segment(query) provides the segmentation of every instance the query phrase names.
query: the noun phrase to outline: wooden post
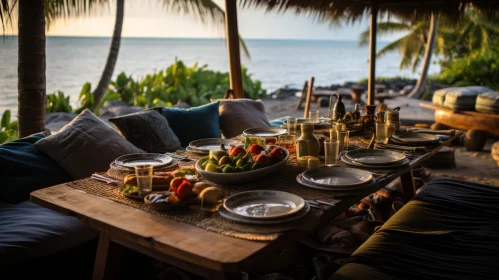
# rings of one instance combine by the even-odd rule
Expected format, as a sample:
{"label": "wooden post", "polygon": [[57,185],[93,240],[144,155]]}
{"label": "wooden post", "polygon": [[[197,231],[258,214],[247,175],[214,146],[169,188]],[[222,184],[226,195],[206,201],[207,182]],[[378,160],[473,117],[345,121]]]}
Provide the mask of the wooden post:
{"label": "wooden post", "polygon": [[306,96],[306,93],[308,89],[308,81],[305,81],[303,86],[302,88],[301,95],[296,107],[297,110],[300,110],[302,106],[302,104],[305,100]]}
{"label": "wooden post", "polygon": [[370,42],[369,65],[368,89],[368,105],[374,105],[375,97],[375,80],[376,50],[377,18],[377,14],[378,10],[377,6],[373,3],[370,19]]}
{"label": "wooden post", "polygon": [[242,78],[240,57],[239,40],[238,26],[237,19],[237,4],[236,0],[225,0],[226,8],[225,20],[226,26],[226,36],[228,55],[229,67],[230,87],[234,93],[234,98],[243,98],[244,94],[242,82]]}
{"label": "wooden post", "polygon": [[312,94],[314,83],[314,76],[310,77],[310,80],[308,84],[308,89],[307,93],[305,106],[304,113],[304,118],[308,118],[309,108],[310,110],[310,102]]}

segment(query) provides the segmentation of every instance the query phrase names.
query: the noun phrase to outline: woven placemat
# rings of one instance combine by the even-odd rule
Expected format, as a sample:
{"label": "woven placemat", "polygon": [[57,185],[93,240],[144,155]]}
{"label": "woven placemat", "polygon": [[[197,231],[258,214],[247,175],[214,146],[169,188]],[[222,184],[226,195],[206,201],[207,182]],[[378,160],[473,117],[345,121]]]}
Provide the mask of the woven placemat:
{"label": "woven placemat", "polygon": [[[166,212],[159,210],[140,201],[136,201],[125,197],[118,191],[118,187],[110,185],[88,178],[68,183],[68,186],[81,190],[87,193],[112,200],[118,202],[170,219],[180,222],[186,223],[211,231],[230,236],[244,239],[262,241],[269,241],[277,239],[284,232],[290,230],[311,230],[317,226],[323,211],[318,209],[312,208],[310,212],[304,217],[298,220],[284,224],[263,226],[238,223],[222,217],[218,214],[200,210],[199,207],[194,207]],[[276,190],[289,192],[297,195],[307,200],[313,200],[318,199],[330,202],[335,202],[334,192],[326,192],[305,187],[296,182],[296,177],[302,170],[298,168],[295,157],[290,157],[287,163],[283,165],[279,172],[267,178],[257,181],[244,184],[231,186],[225,185],[216,185],[224,191],[226,197],[239,192],[253,190]],[[368,189],[373,189],[371,185]]]}

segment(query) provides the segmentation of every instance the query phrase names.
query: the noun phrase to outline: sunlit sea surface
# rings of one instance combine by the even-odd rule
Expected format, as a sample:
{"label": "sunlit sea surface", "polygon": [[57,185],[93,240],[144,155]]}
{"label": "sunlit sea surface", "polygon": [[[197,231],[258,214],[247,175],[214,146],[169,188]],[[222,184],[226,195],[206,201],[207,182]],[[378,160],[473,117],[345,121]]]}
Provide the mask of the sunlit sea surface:
{"label": "sunlit sea surface", "polygon": [[[264,88],[271,92],[286,85],[299,88],[311,76],[315,77],[316,85],[327,85],[349,81],[355,81],[368,76],[368,47],[358,47],[357,41],[327,41],[246,39],[252,59],[243,57],[242,61],[254,78],[261,80]],[[156,38],[123,38],[114,75],[124,72],[137,77],[165,68],[177,57],[190,65],[197,61],[200,65],[207,64],[211,70],[228,71],[226,46],[224,39],[178,39]],[[48,37],[46,46],[47,56],[47,93],[59,90],[71,96],[71,103],[75,103],[82,85],[89,80],[96,87],[107,57],[110,42],[109,38],[71,37]],[[6,37],[0,40],[0,113],[7,109],[13,110],[13,117],[17,113],[17,37]],[[399,69],[400,56],[396,51],[377,60],[376,75],[381,76],[396,76],[417,77],[418,73]],[[433,64],[430,68],[430,73],[435,73],[439,68]],[[378,42],[379,49],[388,42]]]}

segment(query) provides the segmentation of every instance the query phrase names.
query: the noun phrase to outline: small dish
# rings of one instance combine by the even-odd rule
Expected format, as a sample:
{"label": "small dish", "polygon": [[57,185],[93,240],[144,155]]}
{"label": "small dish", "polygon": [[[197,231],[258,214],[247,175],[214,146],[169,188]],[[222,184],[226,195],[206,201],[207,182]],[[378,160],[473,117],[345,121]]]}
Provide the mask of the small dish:
{"label": "small dish", "polygon": [[228,150],[230,146],[241,142],[234,140],[230,139],[208,138],[206,139],[201,139],[190,142],[189,145],[190,150],[194,151],[198,151],[201,153],[209,153],[209,151],[214,150],[219,150],[221,149],[221,145],[223,145],[225,150]]}
{"label": "small dish", "polygon": [[[128,185],[121,186],[118,190],[122,195],[130,199],[136,200],[143,201],[144,197],[145,196],[139,196],[137,187]],[[137,190],[130,191],[132,192],[124,193],[125,189],[129,188],[132,187],[136,189]]]}
{"label": "small dish", "polygon": [[143,199],[146,204],[156,208],[163,211],[169,211],[173,210],[187,207],[194,204],[198,203],[198,199],[197,195],[192,195],[189,199],[175,203],[170,202],[166,199],[174,193],[169,191],[165,191],[163,192],[157,192],[146,195]]}

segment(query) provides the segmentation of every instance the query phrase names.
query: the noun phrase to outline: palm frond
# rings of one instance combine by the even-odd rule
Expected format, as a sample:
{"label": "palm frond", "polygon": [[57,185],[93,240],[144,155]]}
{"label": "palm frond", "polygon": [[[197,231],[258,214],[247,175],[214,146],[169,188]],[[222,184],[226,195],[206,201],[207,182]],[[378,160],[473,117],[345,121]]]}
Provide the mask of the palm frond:
{"label": "palm frond", "polygon": [[102,14],[103,12],[110,11],[110,0],[45,0],[45,16],[47,28],[49,28],[52,22],[56,20],[61,19],[67,20],[73,18],[84,16],[89,16],[97,14]]}
{"label": "palm frond", "polygon": [[[161,0],[163,5],[168,11],[172,11],[176,13],[189,15],[193,15],[203,22],[207,21],[208,16],[216,26],[225,28],[225,13],[223,9],[219,6],[212,0]],[[245,56],[250,59],[249,51],[244,41],[239,34],[239,38],[240,48],[242,49]]]}
{"label": "palm frond", "polygon": [[420,64],[421,60],[424,56],[425,49],[425,45],[423,44],[422,44],[418,47],[420,48],[416,51],[413,60],[414,58],[412,65],[412,72],[415,73],[416,71],[416,70]]}
{"label": "palm frond", "polygon": [[394,41],[389,44],[385,46],[380,50],[378,51],[377,56],[379,58],[383,56],[389,52],[393,51],[397,49],[400,49],[403,44],[404,46],[406,39],[407,41],[407,37],[403,37],[399,39],[395,41]]}
{"label": "palm frond", "polygon": [[5,35],[5,31],[6,27],[10,27],[12,24],[12,10],[15,5],[16,5],[17,1],[18,0],[0,0],[0,21],[2,26],[2,30]]}
{"label": "palm frond", "polygon": [[[401,22],[381,22],[377,24],[377,36],[381,36],[389,34],[393,34],[395,32],[407,31],[411,29],[411,25]],[[368,44],[369,42],[370,32],[369,27],[368,29],[361,33],[360,37],[359,46],[364,46]]]}

